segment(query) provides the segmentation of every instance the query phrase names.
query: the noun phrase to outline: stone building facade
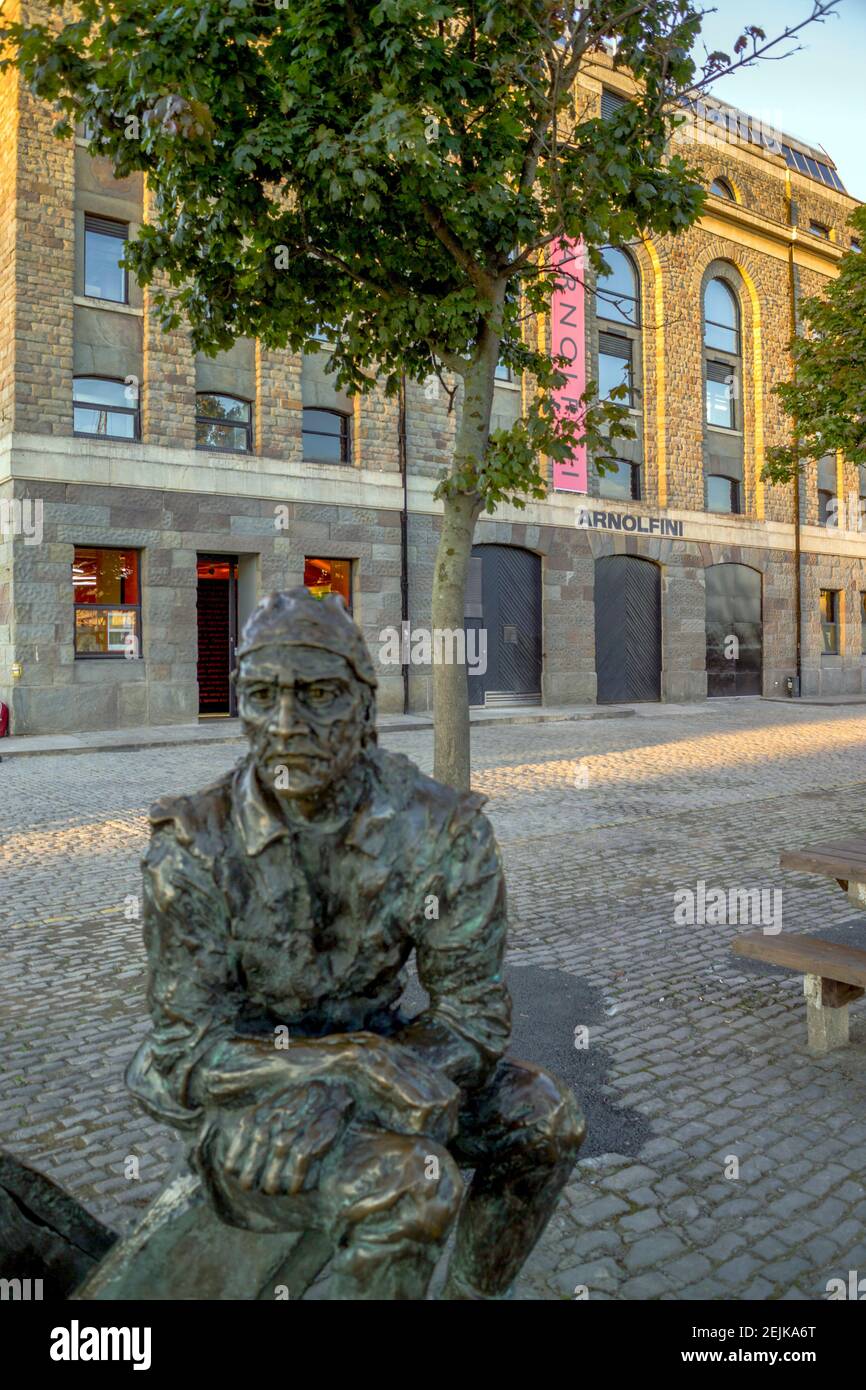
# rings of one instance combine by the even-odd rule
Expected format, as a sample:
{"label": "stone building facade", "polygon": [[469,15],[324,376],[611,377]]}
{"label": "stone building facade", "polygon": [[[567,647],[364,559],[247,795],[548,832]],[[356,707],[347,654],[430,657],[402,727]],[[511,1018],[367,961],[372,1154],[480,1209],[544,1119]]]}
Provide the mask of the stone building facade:
{"label": "stone building facade", "polygon": [[[405,669],[386,655],[383,630],[427,627],[439,510],[432,491],[453,444],[455,417],[443,392],[409,384],[404,405],[379,393],[355,400],[336,390],[324,369],[327,351],[296,356],[244,341],[214,360],[195,355],[185,331],[162,332],[148,292],[117,277],[117,250],[145,217],[147,191],[137,178],[118,182],[81,139],[56,141],[52,113],[7,72],[0,79],[0,690],[16,734],[185,722],[232,710],[228,676],[237,628],[262,592],[303,583],[345,592],[379,662],[381,709],[427,708],[431,683],[422,648]],[[616,475],[589,468],[589,496],[551,489],[547,500],[480,520],[466,626],[487,632],[487,667],[468,670],[473,703],[565,703],[636,699],[701,700],[709,694],[783,694],[797,672],[794,491],[760,481],[765,450],[789,429],[772,387],[786,376],[794,305],[832,277],[851,243],[849,198],[826,155],[785,137],[762,138],[726,107],[689,111],[676,139],[713,186],[701,221],[687,233],[625,248],[586,306],[587,376],[608,383],[620,371],[631,379],[635,440],[625,444]],[[802,694],[866,691],[862,631],[866,568],[858,500],[866,494],[857,470],[836,458],[809,467],[800,495]],[[578,98],[593,110],[629,97],[627,82],[602,55],[582,75]],[[496,386],[495,424],[517,418],[528,386],[504,378]]]}

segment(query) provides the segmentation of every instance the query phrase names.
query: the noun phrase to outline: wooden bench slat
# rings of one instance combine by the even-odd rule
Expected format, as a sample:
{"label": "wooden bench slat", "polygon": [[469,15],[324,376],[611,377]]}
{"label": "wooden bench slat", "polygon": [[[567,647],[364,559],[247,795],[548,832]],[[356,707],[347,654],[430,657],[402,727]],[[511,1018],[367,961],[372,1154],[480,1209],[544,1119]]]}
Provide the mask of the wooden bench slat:
{"label": "wooden bench slat", "polygon": [[823,978],[837,980],[850,985],[866,988],[866,950],[805,935],[768,935],[759,931],[740,934],[733,939],[732,948],[736,954],[793,970],[799,973],[817,975]]}
{"label": "wooden bench slat", "polygon": [[795,850],[783,851],[780,855],[780,863],[783,867],[827,876],[833,878],[860,881],[866,881],[866,837],[857,837],[844,840],[822,842]]}

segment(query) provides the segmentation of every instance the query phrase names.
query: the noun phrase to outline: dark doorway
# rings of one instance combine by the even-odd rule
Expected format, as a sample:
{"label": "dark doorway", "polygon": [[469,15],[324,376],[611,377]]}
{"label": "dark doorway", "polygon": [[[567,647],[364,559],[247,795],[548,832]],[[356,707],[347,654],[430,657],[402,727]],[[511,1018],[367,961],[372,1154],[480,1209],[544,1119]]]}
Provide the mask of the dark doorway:
{"label": "dark doorway", "polygon": [[706,567],[706,645],[707,693],[709,697],[755,695],[762,695],[762,589],[760,573],[746,565],[730,562]]}
{"label": "dark doorway", "polygon": [[[471,706],[536,705],[541,703],[541,564],[539,556],[521,548],[504,545],[481,545],[473,547],[466,599],[465,619],[469,702]],[[486,670],[473,676],[472,658],[484,653],[477,632],[486,632]]]}
{"label": "dark doorway", "polygon": [[595,568],[595,636],[598,703],[626,703],[659,701],[661,687],[661,625],[660,570],[654,563],[634,556],[612,555],[598,559]]}
{"label": "dark doorway", "polygon": [[202,716],[233,716],[237,713],[235,691],[228,677],[234,666],[237,637],[237,560],[233,557],[199,555],[197,565],[197,602],[199,711]]}

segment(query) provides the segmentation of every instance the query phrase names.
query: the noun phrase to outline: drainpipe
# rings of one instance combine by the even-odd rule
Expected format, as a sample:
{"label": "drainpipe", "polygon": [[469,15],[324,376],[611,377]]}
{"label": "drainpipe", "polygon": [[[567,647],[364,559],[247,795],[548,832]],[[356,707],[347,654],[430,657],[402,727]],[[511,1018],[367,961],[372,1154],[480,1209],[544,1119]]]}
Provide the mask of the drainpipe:
{"label": "drainpipe", "polygon": [[[802,587],[801,564],[801,480],[799,460],[799,436],[798,423],[796,418],[792,421],[793,441],[796,465],[793,484],[794,532],[796,659],[796,682],[795,695],[799,697],[801,693],[802,663]],[[797,296],[794,252],[796,235],[795,210],[790,171],[786,171],[785,195],[788,215],[788,224],[792,234],[789,244],[789,296],[791,335],[792,343],[797,334]],[[792,380],[796,382],[796,366],[792,364]]]}
{"label": "drainpipe", "polygon": [[[409,620],[408,551],[408,476],[407,453],[406,388],[405,372],[401,372],[399,395],[398,444],[399,463],[402,481],[402,503],[400,528],[401,548],[401,659],[403,655],[403,635],[408,629],[404,626]],[[403,684],[403,714],[409,713],[409,666],[407,662],[403,662],[401,667]]]}

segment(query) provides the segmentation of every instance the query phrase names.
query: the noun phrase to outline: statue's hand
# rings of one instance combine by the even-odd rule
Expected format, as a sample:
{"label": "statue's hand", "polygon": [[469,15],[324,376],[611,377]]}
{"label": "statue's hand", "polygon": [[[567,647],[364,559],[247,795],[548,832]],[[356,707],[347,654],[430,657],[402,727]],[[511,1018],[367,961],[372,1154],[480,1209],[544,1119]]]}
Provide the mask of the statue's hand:
{"label": "statue's hand", "polygon": [[294,1195],[302,1190],[306,1182],[317,1182],[317,1168],[344,1130],[353,1112],[354,1104],[348,1088],[334,1083],[313,1080],[307,1085],[269,1096],[249,1109],[220,1111],[212,1121],[207,1145],[210,1161],[245,1191],[274,1195]]}
{"label": "statue's hand", "polygon": [[445,1075],[423,1062],[407,1048],[389,1039],[370,1033],[335,1035],[323,1041],[338,1048],[340,1060],[335,1070],[348,1087],[356,1101],[358,1115],[394,1132],[410,1135],[422,1134],[446,1145],[456,1132],[462,1092]]}

